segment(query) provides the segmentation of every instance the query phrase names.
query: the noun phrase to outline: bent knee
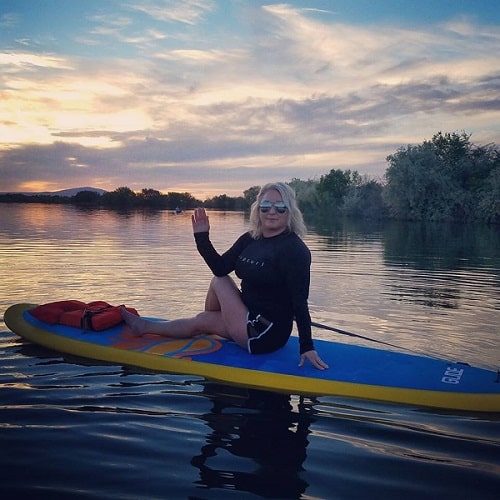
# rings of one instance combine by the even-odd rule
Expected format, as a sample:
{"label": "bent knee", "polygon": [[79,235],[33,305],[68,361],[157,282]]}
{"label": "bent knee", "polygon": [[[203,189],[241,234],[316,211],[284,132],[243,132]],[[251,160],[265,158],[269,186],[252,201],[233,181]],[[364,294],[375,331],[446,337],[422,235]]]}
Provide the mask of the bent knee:
{"label": "bent knee", "polygon": [[228,275],[219,276],[215,275],[212,278],[211,283],[216,284],[222,283],[233,282],[232,278]]}
{"label": "bent knee", "polygon": [[211,281],[210,287],[217,291],[234,290],[239,293],[239,289],[234,281],[228,274],[224,276],[214,276]]}

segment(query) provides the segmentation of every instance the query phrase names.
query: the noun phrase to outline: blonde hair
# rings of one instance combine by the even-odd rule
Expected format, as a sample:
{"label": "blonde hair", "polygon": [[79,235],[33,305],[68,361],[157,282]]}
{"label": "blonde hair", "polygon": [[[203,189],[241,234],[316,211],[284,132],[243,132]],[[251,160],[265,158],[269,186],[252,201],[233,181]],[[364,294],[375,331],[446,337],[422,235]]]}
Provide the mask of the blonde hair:
{"label": "blonde hair", "polygon": [[250,214],[250,234],[254,239],[258,239],[262,237],[262,228],[260,218],[260,211],[259,206],[265,194],[271,190],[275,190],[279,192],[283,201],[289,210],[286,213],[288,218],[287,223],[288,230],[295,233],[302,238],[306,233],[306,227],[304,223],[302,214],[297,204],[294,190],[288,184],[281,182],[269,183],[261,188],[255,202],[252,204]]}

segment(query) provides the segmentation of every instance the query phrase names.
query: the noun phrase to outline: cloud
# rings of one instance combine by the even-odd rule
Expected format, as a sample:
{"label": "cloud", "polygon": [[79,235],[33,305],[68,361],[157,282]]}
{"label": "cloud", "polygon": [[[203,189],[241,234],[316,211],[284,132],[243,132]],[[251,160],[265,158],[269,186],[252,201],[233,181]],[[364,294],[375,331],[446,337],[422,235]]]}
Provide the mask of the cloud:
{"label": "cloud", "polygon": [[360,27],[319,18],[314,11],[295,9],[285,4],[249,7],[238,21],[252,37],[213,37],[208,48],[200,45],[190,30],[216,9],[214,2],[143,2],[128,8],[160,23],[180,23],[188,28],[178,32],[153,25],[141,30],[143,20],[121,13],[116,18],[93,17],[94,27],[85,35],[87,42],[115,40],[117,51],[134,41],[134,51],[112,56],[91,58],[23,51],[0,52],[0,92],[2,111],[0,122],[0,191],[31,182],[48,183],[57,188],[75,184],[88,185],[91,178],[97,187],[112,189],[121,185],[169,190],[211,189],[236,195],[259,180],[317,177],[333,168],[353,168],[377,177],[384,175],[385,157],[400,146],[430,138],[437,131],[468,130],[476,140],[497,141],[499,128],[500,40],[495,31],[464,20],[412,30],[393,25]]}
{"label": "cloud", "polygon": [[130,3],[126,5],[130,10],[141,12],[157,20],[165,22],[177,22],[190,25],[195,24],[201,20],[203,16],[214,9],[215,4],[208,0],[184,0],[180,2],[176,0],[146,0],[139,3]]}
{"label": "cloud", "polygon": [[24,70],[30,72],[34,69],[38,68],[69,69],[73,66],[68,63],[67,59],[62,57],[50,54],[37,54],[28,52],[10,51],[0,52],[0,67],[5,71],[9,73],[15,73]]}
{"label": "cloud", "polygon": [[19,15],[14,13],[5,13],[0,16],[0,28],[4,29],[8,29],[13,27],[17,25],[19,21]]}

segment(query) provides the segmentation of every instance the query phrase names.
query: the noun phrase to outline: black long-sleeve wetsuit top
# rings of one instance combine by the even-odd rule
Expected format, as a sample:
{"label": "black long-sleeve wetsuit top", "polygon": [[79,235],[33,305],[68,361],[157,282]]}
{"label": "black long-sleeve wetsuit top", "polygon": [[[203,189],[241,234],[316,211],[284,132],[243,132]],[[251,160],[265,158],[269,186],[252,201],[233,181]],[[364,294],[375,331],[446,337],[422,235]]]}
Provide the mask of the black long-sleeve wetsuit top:
{"label": "black long-sleeve wetsuit top", "polygon": [[279,336],[279,344],[284,345],[290,336],[295,318],[299,335],[300,354],[314,349],[311,332],[311,321],[308,304],[310,277],[311,253],[305,244],[295,233],[286,231],[274,237],[253,239],[249,232],[241,235],[231,247],[221,255],[216,251],[209,238],[209,232],[195,233],[195,240],[199,252],[215,276],[224,276],[234,271],[241,280],[241,289],[242,299],[252,315],[259,314],[276,324],[275,334]]}

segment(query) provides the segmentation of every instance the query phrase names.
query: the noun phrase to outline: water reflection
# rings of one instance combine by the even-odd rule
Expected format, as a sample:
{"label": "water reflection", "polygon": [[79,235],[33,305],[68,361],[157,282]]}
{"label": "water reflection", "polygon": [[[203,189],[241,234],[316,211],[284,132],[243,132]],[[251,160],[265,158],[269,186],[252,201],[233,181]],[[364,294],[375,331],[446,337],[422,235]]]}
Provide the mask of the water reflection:
{"label": "water reflection", "polygon": [[192,459],[191,464],[200,470],[200,479],[195,483],[208,488],[221,488],[240,491],[250,492],[263,497],[282,498],[299,498],[307,489],[308,483],[300,477],[305,459],[310,425],[314,422],[312,406],[307,404],[301,399],[295,412],[292,406],[290,396],[257,390],[232,388],[207,382],[204,387],[203,394],[209,397],[213,404],[211,411],[200,416],[211,430],[206,437],[206,441],[199,454]]}
{"label": "water reflection", "polygon": [[436,270],[455,270],[469,267],[484,268],[490,271],[496,271],[497,278],[499,269],[496,265],[500,256],[500,232],[497,227],[482,225],[464,225],[433,223],[397,223],[393,222],[386,224],[383,231],[384,255],[385,262],[389,265],[403,263],[415,269]]}
{"label": "water reflection", "polygon": [[444,270],[463,269],[468,267],[483,268],[500,275],[498,264],[500,257],[500,232],[498,226],[493,226],[472,224],[466,225],[460,224],[355,220],[339,218],[334,220],[317,218],[307,220],[309,229],[321,237],[319,241],[324,249],[332,249],[350,246],[361,246],[372,241],[381,242],[384,260],[387,265],[405,265],[417,270]]}
{"label": "water reflection", "polygon": [[[433,308],[458,309],[467,292],[466,301],[479,299],[484,282],[498,290],[500,286],[500,232],[497,227],[482,225],[464,225],[433,223],[422,223],[338,220],[327,221],[321,220],[310,221],[310,227],[320,236],[311,241],[312,250],[334,252],[338,261],[338,270],[349,268],[349,273],[358,275],[359,281],[365,276],[373,276],[377,271],[374,253],[383,257],[383,294],[391,300],[406,302]],[[498,294],[486,300],[498,308]]]}
{"label": "water reflection", "polygon": [[[459,309],[464,302],[471,303],[476,299],[475,292],[479,291],[485,279],[498,288],[500,284],[498,267],[500,242],[500,233],[490,226],[459,226],[452,224],[424,224],[420,223],[408,224],[391,223],[386,226],[383,233],[384,250],[383,255],[386,268],[393,277],[389,294],[395,300],[408,301],[431,308]],[[469,272],[472,267],[475,272]]]}
{"label": "water reflection", "polygon": [[305,216],[305,221],[309,229],[319,235],[329,237],[331,242],[348,241],[350,240],[380,235],[387,223],[386,221],[360,219],[336,218],[325,218],[318,214],[313,217],[309,216]]}

